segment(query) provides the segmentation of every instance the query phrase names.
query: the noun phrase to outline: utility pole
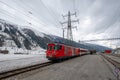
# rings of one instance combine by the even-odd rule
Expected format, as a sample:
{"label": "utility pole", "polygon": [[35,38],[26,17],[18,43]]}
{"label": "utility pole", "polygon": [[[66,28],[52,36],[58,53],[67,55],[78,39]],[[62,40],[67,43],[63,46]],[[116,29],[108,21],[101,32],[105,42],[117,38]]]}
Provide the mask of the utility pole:
{"label": "utility pole", "polygon": [[[61,29],[63,30],[63,39],[64,37],[65,39],[65,35],[64,32],[65,34],[65,29],[68,29],[66,27]],[[62,24],[62,23],[61,22],[61,24]]]}
{"label": "utility pole", "polygon": [[67,29],[67,39],[74,41],[73,40],[72,29],[74,28],[78,28],[76,27],[72,27],[71,24],[73,22],[79,22],[79,20],[71,20],[71,16],[75,15],[76,17],[76,12],[74,13],[70,13],[70,12],[69,10],[67,15],[63,15],[63,18],[68,17],[68,21],[60,23],[62,24],[62,25],[67,23],[67,28],[63,28],[63,39],[64,37],[64,29]]}
{"label": "utility pole", "polygon": [[63,29],[63,39],[64,37],[65,28],[61,28]]}

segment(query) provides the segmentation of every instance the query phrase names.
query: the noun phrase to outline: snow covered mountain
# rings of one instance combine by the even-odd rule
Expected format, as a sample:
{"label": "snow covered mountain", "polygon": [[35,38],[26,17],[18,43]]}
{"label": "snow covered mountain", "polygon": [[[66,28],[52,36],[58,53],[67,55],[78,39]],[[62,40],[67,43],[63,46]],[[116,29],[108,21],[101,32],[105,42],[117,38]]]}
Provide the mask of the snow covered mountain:
{"label": "snow covered mountain", "polygon": [[21,28],[20,26],[12,24],[6,21],[2,20],[0,20],[0,48],[5,49],[12,48],[10,49],[16,48],[20,48],[26,50],[31,50],[42,49],[46,49],[46,46],[48,42],[52,42],[51,41],[48,35],[44,34],[45,33],[41,33],[39,32],[34,30],[34,31],[30,29],[25,28]]}
{"label": "snow covered mountain", "polygon": [[81,44],[73,41],[73,42],[70,41],[66,39],[64,39],[60,37],[54,35],[46,34],[39,32],[33,29],[23,28],[22,28],[19,26],[6,21],[0,19],[0,50],[4,49],[2,50],[14,51],[11,53],[15,53],[15,51],[17,51],[16,53],[18,53],[18,49],[22,49],[22,50],[24,54],[25,50],[39,51],[47,48],[47,44],[52,42],[56,42],[68,44],[71,43],[71,45],[76,45],[78,47],[90,49],[94,49],[98,51],[104,50],[107,49],[111,49],[103,46],[91,44],[87,44],[87,42],[85,46],[85,44]]}

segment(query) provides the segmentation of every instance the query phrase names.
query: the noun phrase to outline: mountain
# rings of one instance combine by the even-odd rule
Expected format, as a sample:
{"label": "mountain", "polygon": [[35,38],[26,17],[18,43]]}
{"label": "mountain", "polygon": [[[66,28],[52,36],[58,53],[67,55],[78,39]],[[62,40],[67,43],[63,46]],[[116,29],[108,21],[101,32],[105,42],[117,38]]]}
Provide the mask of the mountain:
{"label": "mountain", "polygon": [[0,20],[0,47],[13,48],[19,48],[29,50],[35,50],[36,48],[39,49],[46,49],[46,47],[47,43],[52,42],[49,37],[49,36],[43,33],[41,33],[35,30],[26,28],[21,28],[20,26],[12,24],[6,21],[2,20]]}
{"label": "mountain", "polygon": [[15,53],[15,51],[19,50],[17,49],[22,49],[24,53],[25,50],[32,50],[36,51],[36,50],[40,51],[38,50],[43,50],[44,48],[44,51],[47,47],[47,44],[50,43],[55,42],[64,44],[71,45],[75,47],[86,48],[90,50],[94,50],[92,49],[99,51],[109,49],[111,49],[103,46],[92,44],[85,43],[81,44],[83,43],[78,43],[74,41],[69,41],[71,40],[64,39],[60,37],[53,35],[42,33],[33,29],[23,28],[22,27],[12,23],[0,19],[0,50],[4,49],[2,50],[14,51],[11,53]]}

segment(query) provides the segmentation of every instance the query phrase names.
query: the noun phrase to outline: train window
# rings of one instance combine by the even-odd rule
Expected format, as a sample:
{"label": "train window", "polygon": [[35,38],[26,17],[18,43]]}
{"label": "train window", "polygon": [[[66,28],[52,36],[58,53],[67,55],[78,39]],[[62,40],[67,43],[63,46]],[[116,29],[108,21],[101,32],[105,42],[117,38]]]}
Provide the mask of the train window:
{"label": "train window", "polygon": [[57,50],[57,46],[55,44],[54,49],[55,50]]}
{"label": "train window", "polygon": [[50,45],[49,50],[52,50],[52,46],[51,47]]}
{"label": "train window", "polygon": [[47,50],[52,50],[52,46],[47,46]]}
{"label": "train window", "polygon": [[59,49],[62,49],[62,46],[60,44]]}
{"label": "train window", "polygon": [[58,45],[55,45],[54,49],[57,50],[63,49],[62,48],[62,46]]}

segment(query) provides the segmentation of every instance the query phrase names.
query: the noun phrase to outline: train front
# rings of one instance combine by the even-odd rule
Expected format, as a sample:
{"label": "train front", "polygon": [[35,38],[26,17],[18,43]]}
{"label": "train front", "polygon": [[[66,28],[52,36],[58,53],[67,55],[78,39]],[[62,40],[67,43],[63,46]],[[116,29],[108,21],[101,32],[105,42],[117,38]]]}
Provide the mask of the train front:
{"label": "train front", "polygon": [[62,46],[58,44],[52,43],[51,43],[47,45],[46,58],[48,58],[50,60],[55,60],[59,59],[62,55],[61,52],[62,54]]}

